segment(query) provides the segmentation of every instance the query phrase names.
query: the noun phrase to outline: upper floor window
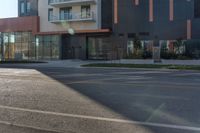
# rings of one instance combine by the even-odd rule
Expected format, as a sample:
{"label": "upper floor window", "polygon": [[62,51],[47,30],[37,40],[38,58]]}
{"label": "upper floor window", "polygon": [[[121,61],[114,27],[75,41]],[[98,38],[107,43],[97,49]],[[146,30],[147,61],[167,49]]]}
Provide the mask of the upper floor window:
{"label": "upper floor window", "polygon": [[23,14],[25,13],[25,3],[24,2],[20,2],[20,13]]}
{"label": "upper floor window", "polygon": [[194,3],[195,1],[194,6],[194,17],[196,18],[200,18],[200,0],[195,0]]}
{"label": "upper floor window", "polygon": [[31,4],[28,0],[27,5],[27,12],[30,12],[31,8]]}
{"label": "upper floor window", "polygon": [[60,11],[60,19],[63,20],[67,20],[72,19],[72,7],[68,7],[64,8],[61,8]]}
{"label": "upper floor window", "polygon": [[51,21],[53,20],[53,9],[49,9],[48,12],[48,20]]}
{"label": "upper floor window", "polygon": [[91,9],[90,5],[83,5],[85,6],[81,6],[81,18],[90,18],[91,16]]}
{"label": "upper floor window", "polygon": [[54,1],[52,0],[48,0],[48,5],[52,3]]}

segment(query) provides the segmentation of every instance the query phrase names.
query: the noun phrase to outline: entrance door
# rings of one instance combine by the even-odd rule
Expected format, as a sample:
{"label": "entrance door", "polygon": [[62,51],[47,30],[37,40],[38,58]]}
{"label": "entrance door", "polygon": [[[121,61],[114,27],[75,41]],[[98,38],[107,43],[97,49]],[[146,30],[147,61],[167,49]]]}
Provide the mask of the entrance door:
{"label": "entrance door", "polygon": [[81,58],[80,54],[81,56],[81,47],[74,47],[73,50],[73,58],[76,59],[80,59]]}

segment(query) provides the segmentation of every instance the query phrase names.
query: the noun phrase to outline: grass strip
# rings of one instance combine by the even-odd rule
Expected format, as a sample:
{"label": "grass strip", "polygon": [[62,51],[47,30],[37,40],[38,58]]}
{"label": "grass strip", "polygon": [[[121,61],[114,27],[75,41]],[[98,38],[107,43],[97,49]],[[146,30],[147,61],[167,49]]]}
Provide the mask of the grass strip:
{"label": "grass strip", "polygon": [[164,69],[170,69],[185,70],[200,70],[200,65],[170,65],[154,64],[123,64],[107,63],[93,63],[95,64],[90,64],[82,65],[82,67],[110,67],[125,68],[149,68]]}

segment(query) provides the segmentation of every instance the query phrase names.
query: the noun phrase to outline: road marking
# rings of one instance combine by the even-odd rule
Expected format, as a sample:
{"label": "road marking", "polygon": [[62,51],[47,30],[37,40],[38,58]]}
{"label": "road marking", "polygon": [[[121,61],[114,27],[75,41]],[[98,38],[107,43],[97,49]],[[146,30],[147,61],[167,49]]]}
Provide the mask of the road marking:
{"label": "road marking", "polygon": [[[78,81],[74,81],[66,83],[66,84],[70,85],[68,84],[75,84],[78,83],[76,84],[83,83],[94,83],[103,82],[117,80],[123,80],[126,78],[122,77],[109,77],[107,78],[101,78],[91,79]],[[152,77],[138,76],[128,76],[126,77],[128,81],[132,80],[145,80],[152,79]],[[127,82],[127,81],[123,81],[126,82]]]}
{"label": "road marking", "polygon": [[127,124],[133,124],[147,126],[155,127],[166,128],[176,129],[181,130],[196,131],[200,131],[200,127],[196,127],[184,126],[177,125],[163,124],[159,123],[145,122],[136,121],[121,119],[108,118],[102,117],[89,116],[83,115],[69,114],[65,113],[61,113],[46,111],[37,110],[29,109],[14,107],[4,106],[0,105],[0,106],[1,109],[5,109],[17,111],[29,112],[34,113],[38,113],[48,115],[52,115],[66,117],[77,118],[84,119],[95,120],[109,122],[113,122]]}
{"label": "road marking", "polygon": [[175,74],[174,76],[181,76],[179,77],[183,76],[181,77],[188,76],[200,76],[200,73],[183,73],[179,74]]}
{"label": "road marking", "polygon": [[0,124],[5,125],[13,126],[21,128],[31,129],[39,131],[43,131],[53,133],[64,133],[59,131],[47,129],[45,128],[41,128],[32,126],[28,126],[20,124],[15,124],[8,122],[4,121],[0,121]]}
{"label": "road marking", "polygon": [[133,72],[114,72],[110,74],[113,74],[118,75],[131,74],[168,74],[173,72],[163,71],[135,71]]}

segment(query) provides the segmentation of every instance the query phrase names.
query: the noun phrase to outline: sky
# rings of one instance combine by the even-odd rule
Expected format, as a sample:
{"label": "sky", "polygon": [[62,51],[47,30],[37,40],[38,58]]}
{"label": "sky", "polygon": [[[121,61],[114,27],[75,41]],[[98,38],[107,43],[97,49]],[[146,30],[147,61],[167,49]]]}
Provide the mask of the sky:
{"label": "sky", "polygon": [[18,13],[18,9],[16,8],[18,8],[17,5],[18,7],[17,0],[1,0],[0,9],[0,18],[16,17],[17,17]]}

